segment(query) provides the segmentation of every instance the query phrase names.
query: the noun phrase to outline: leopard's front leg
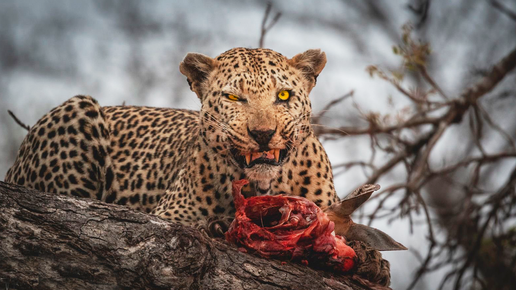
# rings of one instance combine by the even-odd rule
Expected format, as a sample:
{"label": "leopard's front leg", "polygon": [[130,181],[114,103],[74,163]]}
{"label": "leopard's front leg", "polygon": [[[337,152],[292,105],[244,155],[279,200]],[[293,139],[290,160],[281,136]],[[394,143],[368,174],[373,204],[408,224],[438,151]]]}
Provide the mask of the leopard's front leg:
{"label": "leopard's front leg", "polygon": [[235,211],[231,194],[231,183],[230,178],[212,174],[212,183],[202,182],[209,179],[202,177],[190,176],[187,172],[183,172],[183,176],[178,179],[164,195],[152,213],[161,217],[161,218],[197,228],[205,232],[212,237],[222,237],[229,227],[233,219]]}

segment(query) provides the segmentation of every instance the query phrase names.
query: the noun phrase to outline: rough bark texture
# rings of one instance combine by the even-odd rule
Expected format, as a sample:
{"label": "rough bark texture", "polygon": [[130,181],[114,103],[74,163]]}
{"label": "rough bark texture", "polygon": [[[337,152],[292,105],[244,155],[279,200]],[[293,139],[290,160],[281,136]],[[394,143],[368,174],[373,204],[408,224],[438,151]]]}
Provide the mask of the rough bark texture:
{"label": "rough bark texture", "polygon": [[334,277],[330,274],[299,265],[264,259],[240,252],[223,241],[208,238],[197,230],[165,221],[153,216],[133,211],[121,206],[90,200],[47,194],[0,182],[0,289],[190,289],[369,289],[374,286],[355,276]]}

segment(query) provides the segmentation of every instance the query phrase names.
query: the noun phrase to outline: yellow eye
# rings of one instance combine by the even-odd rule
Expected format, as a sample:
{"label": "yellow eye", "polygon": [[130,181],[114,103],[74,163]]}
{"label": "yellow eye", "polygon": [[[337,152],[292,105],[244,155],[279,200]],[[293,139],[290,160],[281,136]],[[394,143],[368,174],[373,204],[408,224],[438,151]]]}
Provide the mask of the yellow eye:
{"label": "yellow eye", "polygon": [[281,100],[285,101],[289,99],[290,95],[290,93],[288,91],[284,90],[282,91],[278,94],[278,98]]}
{"label": "yellow eye", "polygon": [[234,101],[238,101],[240,98],[237,96],[236,95],[228,94],[227,97],[229,100]]}

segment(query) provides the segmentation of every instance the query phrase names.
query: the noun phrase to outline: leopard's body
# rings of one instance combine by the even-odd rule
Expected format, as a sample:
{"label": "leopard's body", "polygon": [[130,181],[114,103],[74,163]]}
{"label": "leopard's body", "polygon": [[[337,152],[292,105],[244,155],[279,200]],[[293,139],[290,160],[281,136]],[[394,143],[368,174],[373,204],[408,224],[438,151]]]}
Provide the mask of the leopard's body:
{"label": "leopard's body", "polygon": [[[310,50],[291,59],[271,50],[235,48],[213,59],[199,54],[188,54],[180,67],[182,73],[186,75],[191,88],[198,96],[202,104],[201,112],[184,110],[128,106],[102,107],[91,97],[75,96],[41,118],[31,129],[21,146],[15,163],[8,172],[5,181],[48,192],[93,198],[125,205],[185,224],[193,225],[209,218],[231,216],[234,211],[231,192],[231,180],[246,178],[252,181],[254,192],[258,194],[290,194],[304,196],[324,208],[338,201],[333,185],[331,166],[323,147],[314,135],[310,124],[311,106],[308,96],[326,62],[325,54],[317,50]],[[288,99],[284,100],[277,97],[280,92],[288,92]]]}

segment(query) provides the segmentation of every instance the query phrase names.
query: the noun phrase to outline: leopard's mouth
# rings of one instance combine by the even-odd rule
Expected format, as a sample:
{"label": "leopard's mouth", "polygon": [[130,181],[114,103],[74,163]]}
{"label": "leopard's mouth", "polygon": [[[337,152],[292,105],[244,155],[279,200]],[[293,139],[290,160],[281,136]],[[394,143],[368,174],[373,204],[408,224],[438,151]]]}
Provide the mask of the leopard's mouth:
{"label": "leopard's mouth", "polygon": [[289,150],[285,149],[273,149],[266,151],[243,152],[233,149],[231,151],[234,158],[241,168],[250,168],[258,164],[266,164],[276,166],[280,166],[287,156]]}

